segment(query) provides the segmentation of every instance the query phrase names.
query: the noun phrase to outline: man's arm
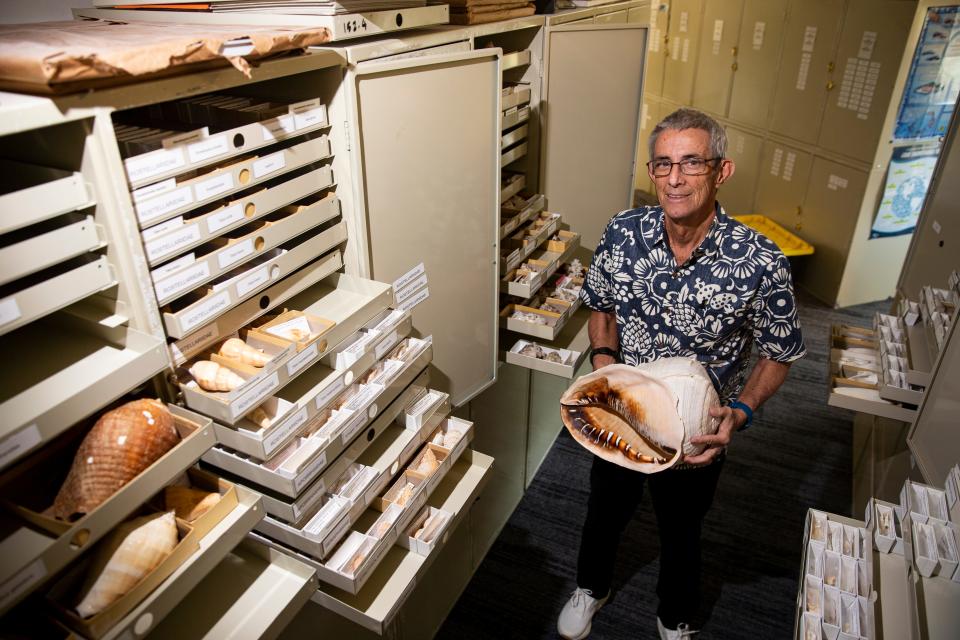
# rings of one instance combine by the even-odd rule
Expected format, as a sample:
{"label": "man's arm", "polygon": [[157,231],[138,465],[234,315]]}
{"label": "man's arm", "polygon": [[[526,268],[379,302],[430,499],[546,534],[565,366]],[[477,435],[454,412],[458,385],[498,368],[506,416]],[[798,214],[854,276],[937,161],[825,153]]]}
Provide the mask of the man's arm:
{"label": "man's arm", "polygon": [[[765,358],[761,358],[754,367],[739,398],[743,402],[755,411],[769,398],[773,395],[786,379],[790,365]],[[709,414],[720,421],[717,434],[692,437],[690,443],[697,445],[707,445],[707,449],[698,456],[684,457],[684,462],[695,465],[704,464],[714,459],[731,440],[732,434],[747,421],[746,413],[741,410],[728,407],[712,407]]]}
{"label": "man's arm", "polygon": [[[615,351],[619,351],[619,342],[615,314],[606,312],[592,311],[588,324],[588,334],[591,348],[607,347]],[[592,363],[595,370],[616,362],[615,358],[601,354],[594,357]]]}

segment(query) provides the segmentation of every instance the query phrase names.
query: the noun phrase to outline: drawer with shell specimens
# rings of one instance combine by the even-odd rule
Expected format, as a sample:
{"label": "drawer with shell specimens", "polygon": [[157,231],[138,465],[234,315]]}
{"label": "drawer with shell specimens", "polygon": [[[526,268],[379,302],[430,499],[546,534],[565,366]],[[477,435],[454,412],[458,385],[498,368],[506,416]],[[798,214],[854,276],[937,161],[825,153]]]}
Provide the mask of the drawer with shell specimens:
{"label": "drawer with shell specimens", "polygon": [[950,521],[946,490],[906,480],[900,492],[900,506],[903,512],[903,536],[906,546],[912,547],[913,555],[913,563],[920,575],[927,578],[937,576],[960,583],[960,570],[958,570],[958,545],[960,541],[957,524]]}
{"label": "drawer with shell specimens", "polygon": [[[209,419],[182,408],[146,398],[126,401],[72,430],[10,469],[4,476],[3,552],[0,556],[0,584],[19,584],[19,590],[7,590],[2,607],[5,611],[29,591],[29,587],[62,568],[103,537],[125,517],[140,506],[144,498],[159,491],[191,465],[213,444],[213,431]],[[35,565],[43,567],[43,572],[34,570]]]}
{"label": "drawer with shell specimens", "polygon": [[581,352],[550,347],[526,340],[518,340],[506,355],[506,362],[570,379],[574,377],[577,368],[582,360]]}

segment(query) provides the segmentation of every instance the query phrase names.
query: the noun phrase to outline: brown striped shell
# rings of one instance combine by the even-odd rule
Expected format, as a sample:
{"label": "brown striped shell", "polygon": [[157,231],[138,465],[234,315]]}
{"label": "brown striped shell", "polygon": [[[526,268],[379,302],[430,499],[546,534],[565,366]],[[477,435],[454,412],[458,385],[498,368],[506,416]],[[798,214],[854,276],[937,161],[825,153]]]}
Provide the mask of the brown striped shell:
{"label": "brown striped shell", "polygon": [[161,400],[143,399],[130,402],[104,414],[85,437],[77,452],[65,481],[55,499],[53,507],[55,518],[69,521],[80,515],[90,513],[122,487],[162,456],[179,442],[180,437],[171,414]]}
{"label": "brown striped shell", "polygon": [[577,442],[599,457],[624,467],[647,473],[654,473],[668,468],[679,462],[684,436],[684,425],[677,411],[677,397],[666,384],[634,367],[615,363],[580,378],[561,397],[561,416],[564,424]]}

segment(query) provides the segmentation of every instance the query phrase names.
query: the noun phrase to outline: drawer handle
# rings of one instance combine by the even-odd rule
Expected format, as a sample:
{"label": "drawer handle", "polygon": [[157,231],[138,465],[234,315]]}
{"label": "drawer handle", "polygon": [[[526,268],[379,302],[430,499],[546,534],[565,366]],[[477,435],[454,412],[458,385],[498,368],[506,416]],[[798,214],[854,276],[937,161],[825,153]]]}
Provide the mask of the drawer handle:
{"label": "drawer handle", "polygon": [[251,218],[255,215],[256,211],[256,204],[252,202],[245,204],[244,210],[244,214],[246,218]]}
{"label": "drawer handle", "polygon": [[240,171],[239,176],[239,182],[243,185],[249,184],[250,178],[250,169],[245,168]]}
{"label": "drawer handle", "polygon": [[242,133],[237,133],[233,139],[233,145],[235,149],[241,148],[245,143],[245,139]]}
{"label": "drawer handle", "polygon": [[265,245],[265,239],[261,236],[256,238],[254,242],[254,246],[256,251],[261,251]]}

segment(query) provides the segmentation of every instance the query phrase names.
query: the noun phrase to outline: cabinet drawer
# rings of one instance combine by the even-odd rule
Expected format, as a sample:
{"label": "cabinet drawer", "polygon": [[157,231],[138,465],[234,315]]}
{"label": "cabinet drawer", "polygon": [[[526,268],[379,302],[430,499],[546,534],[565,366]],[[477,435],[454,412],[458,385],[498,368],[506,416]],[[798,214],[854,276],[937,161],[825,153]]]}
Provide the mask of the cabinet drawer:
{"label": "cabinet drawer", "polygon": [[100,247],[104,245],[99,235],[93,216],[87,215],[72,214],[72,220],[67,215],[57,221],[65,219],[66,225],[38,225],[37,233],[23,238],[0,249],[0,285],[4,284]]}
{"label": "cabinet drawer", "polygon": [[529,49],[525,49],[523,50],[504,54],[501,60],[501,69],[505,71],[506,70],[529,64],[531,59],[531,53]]}
{"label": "cabinet drawer", "polygon": [[329,140],[325,134],[316,138],[287,148],[240,160],[218,167],[211,168],[197,176],[179,180],[172,178],[137,190],[132,193],[135,212],[141,228],[149,227],[244,189],[264,183],[290,171],[324,159],[331,155]]}
{"label": "cabinet drawer", "polygon": [[501,104],[501,109],[505,111],[513,107],[528,103],[530,100],[531,93],[529,88],[514,87],[512,91],[502,97]]}
{"label": "cabinet drawer", "polygon": [[504,112],[501,119],[501,130],[505,131],[529,120],[530,112],[529,104],[524,106],[511,108],[510,110]]}
{"label": "cabinet drawer", "polygon": [[528,132],[528,125],[523,125],[503,135],[501,141],[501,147],[505,148],[527,138]]}
{"label": "cabinet drawer", "polygon": [[842,378],[833,378],[828,403],[829,405],[909,423],[913,422],[918,412],[914,409],[910,409],[893,402],[883,399],[876,388],[866,388],[858,386],[851,386]]}
{"label": "cabinet drawer", "polygon": [[505,152],[501,156],[501,168],[506,166],[515,161],[525,156],[527,152],[527,143],[525,142],[516,146]]}
{"label": "cabinet drawer", "polygon": [[501,184],[501,193],[500,200],[501,204],[507,201],[514,195],[520,192],[525,187],[525,174],[519,173],[512,174],[505,172]]}
{"label": "cabinet drawer", "polygon": [[[192,248],[248,223],[259,219],[283,207],[333,185],[333,175],[330,167],[323,167],[292,179],[236,199],[224,206],[204,214],[188,219],[180,216],[142,232],[144,248],[150,267],[155,266],[166,259],[183,253]],[[321,218],[328,219],[339,213],[339,204],[335,194],[331,193],[325,197],[326,209],[320,212]]]}
{"label": "cabinet drawer", "polygon": [[[518,340],[506,354],[505,359],[508,363],[549,374],[568,379],[574,379],[577,370],[587,355],[586,351],[580,352],[541,346],[525,340]],[[530,345],[540,348],[541,352],[546,353],[554,352],[559,358],[559,362],[547,360],[528,353],[521,352]]]}
{"label": "cabinet drawer", "polygon": [[105,255],[95,259],[91,256],[92,260],[85,257],[74,259],[51,271],[43,271],[1,288],[12,293],[0,298],[0,336],[116,284],[112,269]]}
{"label": "cabinet drawer", "polygon": [[314,258],[346,240],[345,222],[339,222],[336,226],[292,247],[284,254],[275,249],[276,255],[207,290],[194,301],[187,300],[187,305],[175,311],[168,310],[163,313],[164,322],[168,335],[180,339],[189,332],[218,317],[237,304],[261,291],[268,285],[284,278]]}
{"label": "cabinet drawer", "polygon": [[94,204],[92,195],[88,190],[82,174],[0,159],[0,233],[5,233],[72,211],[88,207]]}

